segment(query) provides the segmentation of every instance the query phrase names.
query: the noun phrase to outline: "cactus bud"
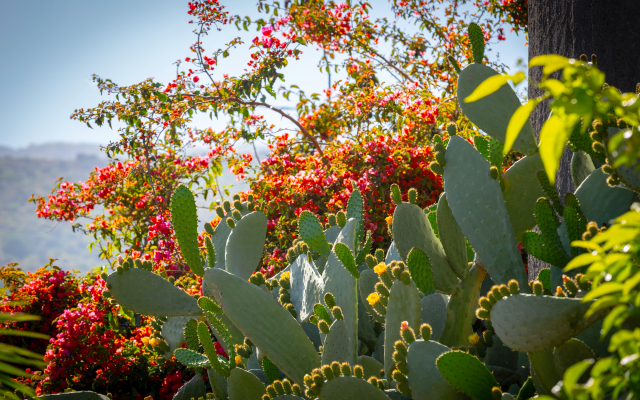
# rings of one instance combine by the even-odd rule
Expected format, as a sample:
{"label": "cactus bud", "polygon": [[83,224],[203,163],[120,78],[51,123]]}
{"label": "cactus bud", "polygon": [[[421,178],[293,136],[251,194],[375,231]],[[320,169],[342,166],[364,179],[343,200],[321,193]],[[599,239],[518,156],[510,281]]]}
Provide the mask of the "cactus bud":
{"label": "cactus bud", "polygon": [[338,224],[342,229],[346,224],[347,220],[346,215],[343,211],[339,211],[337,214],[337,220]]}
{"label": "cactus bud", "polygon": [[384,256],[384,251],[381,249],[377,249],[375,252],[375,257],[378,263],[379,263],[383,262],[385,257]]}
{"label": "cactus bud", "polygon": [[394,351],[392,354],[392,358],[396,363],[401,362],[405,362],[406,360],[406,355],[404,355],[401,353],[397,351]]}
{"label": "cactus bud", "polygon": [[100,275],[103,280],[106,281],[108,277],[108,274],[103,272],[104,273],[100,273],[102,274]]}
{"label": "cactus bud", "polygon": [[490,290],[487,294],[486,296],[489,300],[491,304],[492,305],[496,303],[497,301],[497,300],[494,296],[492,291]]}
{"label": "cactus bud", "polygon": [[491,290],[491,292],[496,301],[499,301],[503,296],[500,290],[500,287],[496,285],[494,285]]}
{"label": "cactus bud", "polygon": [[350,364],[347,362],[343,362],[340,366],[341,371],[343,376],[351,376],[352,374],[352,372]]}
{"label": "cactus bud", "polygon": [[562,275],[563,283],[564,286],[568,293],[574,298],[578,291],[579,290],[577,284],[574,280],[569,277],[565,275]]}
{"label": "cactus bud", "polygon": [[503,297],[509,297],[511,294],[508,287],[505,285],[503,284],[499,286],[500,293],[501,293]]}
{"label": "cactus bud", "polygon": [[446,161],[444,153],[445,152],[439,151],[437,152],[436,152],[434,156],[435,156],[436,162],[442,166],[442,167],[446,166]]}
{"label": "cactus bud", "polygon": [[234,208],[239,211],[242,211],[242,202],[241,204],[240,200],[235,200],[233,203]]}
{"label": "cactus bud", "polygon": [[599,153],[604,153],[604,148],[601,142],[593,142],[592,144],[592,148],[594,152]]}
{"label": "cactus bud", "polygon": [[322,372],[327,380],[332,380],[335,376],[335,375],[330,365],[323,365],[321,368]]}
{"label": "cactus bud", "polygon": [[602,142],[603,139],[602,134],[596,131],[592,131],[590,135],[591,139],[596,142]]}
{"label": "cactus bud", "polygon": [[400,281],[401,281],[406,285],[410,285],[411,283],[411,277],[409,272],[405,270],[403,270],[400,275]]}
{"label": "cactus bud", "polygon": [[327,217],[329,225],[331,226],[335,226],[337,223],[336,215],[334,214],[328,214],[328,217]]}
{"label": "cactus bud", "polygon": [[495,180],[498,179],[499,175],[499,172],[496,166],[491,166],[490,169],[490,174],[491,178]]}
{"label": "cactus bud", "polygon": [[120,275],[122,275],[124,271],[123,267],[122,266],[118,266],[116,269],[116,272]]}
{"label": "cactus bud", "polygon": [[607,179],[607,185],[611,187],[615,187],[619,185],[621,182],[621,181],[620,177],[616,174],[611,174]]}
{"label": "cactus bud", "polygon": [[597,223],[593,221],[589,221],[591,222],[588,222],[586,227],[588,232],[593,236],[595,236],[599,231]]}
{"label": "cactus bud", "polygon": [[397,340],[394,344],[394,348],[401,356],[400,360],[404,360],[406,358],[408,351],[406,344],[402,341],[401,340]]}
{"label": "cactus bud", "polygon": [[408,199],[411,204],[416,204],[417,200],[417,196],[418,194],[416,189],[414,188],[410,188],[408,192]]}
{"label": "cactus bud", "polygon": [[336,361],[333,361],[330,365],[332,371],[336,377],[339,377],[341,372],[340,363]]}
{"label": "cactus bud", "polygon": [[291,385],[292,393],[296,396],[300,397],[302,396],[302,392],[300,387],[299,385],[294,383],[295,384]]}
{"label": "cactus bud", "polygon": [[398,370],[394,370],[392,374],[392,379],[399,383],[404,382],[404,383],[408,382],[408,380],[406,376],[399,371]]}
{"label": "cactus bud", "polygon": [[532,287],[533,291],[535,295],[539,296],[543,294],[543,284],[539,281],[537,280],[533,282]]}
{"label": "cactus bud", "polygon": [[237,222],[242,218],[242,216],[241,212],[236,209],[237,210],[233,210],[232,215],[233,219]]}
{"label": "cactus bud", "polygon": [[365,257],[365,262],[368,267],[372,269],[376,266],[377,262],[375,257],[373,255],[369,254]]}
{"label": "cactus bud", "polygon": [[111,298],[111,294],[110,291],[106,290],[102,292],[102,297],[106,299]]}
{"label": "cactus bud", "polygon": [[305,386],[310,387],[314,382],[314,381],[311,375],[307,374],[306,373],[303,379],[305,384]]}
{"label": "cactus bud", "polygon": [[457,123],[451,122],[447,125],[447,134],[448,132],[449,136],[453,136],[457,135],[458,128],[456,124]]}
{"label": "cactus bud", "polygon": [[364,374],[362,366],[358,365],[357,365],[353,367],[354,376],[358,378],[363,379]]}
{"label": "cactus bud", "polygon": [[332,308],[332,314],[335,319],[344,320],[344,317],[341,308],[337,306],[336,306]]}
{"label": "cactus bud", "polygon": [[389,290],[382,282],[378,282],[375,286],[375,290],[380,296],[388,298],[390,294],[389,291]]}
{"label": "cactus bud", "polygon": [[391,192],[391,199],[394,204],[398,205],[402,203],[401,191],[398,185],[394,183],[395,184],[392,184],[390,188]]}
{"label": "cactus bud", "polygon": [[586,54],[582,54],[580,57],[580,59],[581,61],[586,63],[588,62],[588,58],[587,58]]}
{"label": "cactus bud", "polygon": [[612,166],[606,163],[602,165],[602,172],[608,175],[610,175],[614,173],[615,171]]}
{"label": "cactus bud", "polygon": [[395,366],[395,368],[401,372],[405,375],[408,375],[409,373],[408,368],[406,362],[401,360],[402,361],[396,361]]}
{"label": "cactus bud", "polygon": [[478,308],[476,311],[476,315],[478,319],[487,320],[491,319],[490,318],[490,312],[485,309],[481,308]]}
{"label": "cactus bud", "polygon": [[331,309],[336,306],[335,298],[332,293],[328,292],[327,292],[324,297],[325,305]]}
{"label": "cactus bud", "polygon": [[279,302],[284,305],[284,304],[291,303],[291,299],[289,293],[287,292],[283,292],[279,297]]}
{"label": "cactus bud", "polygon": [[230,212],[231,210],[231,203],[229,201],[225,200],[223,203],[223,207],[225,212]]}
{"label": "cactus bud", "polygon": [[218,206],[217,208],[216,206],[216,213],[220,218],[224,218],[225,214],[225,213],[222,207]]}
{"label": "cactus bud", "polygon": [[322,374],[322,371],[320,370],[313,370],[315,371],[312,376],[315,385],[316,385],[320,387],[323,385],[324,381],[324,376],[320,375]]}
{"label": "cactus bud", "polygon": [[483,332],[483,339],[487,346],[489,347],[493,346],[493,334],[491,331],[487,330]]}
{"label": "cactus bud", "polygon": [[317,325],[319,320],[318,321],[318,317],[314,315],[313,315],[309,317],[309,322],[310,322],[315,325]]}
{"label": "cactus bud", "polygon": [[437,140],[433,148],[434,155],[437,152],[445,153],[445,148],[441,139],[440,136],[438,136],[436,137],[440,140],[438,142]]}
{"label": "cactus bud", "polygon": [[591,57],[591,62],[593,65],[597,65],[597,58],[595,54],[592,54]]}
{"label": "cactus bud", "polygon": [[407,321],[403,321],[401,324],[401,335],[404,341],[409,344],[413,343],[416,340],[414,331],[413,330],[409,325]]}
{"label": "cactus bud", "polygon": [[396,265],[391,268],[391,273],[394,278],[399,280],[401,279],[401,275],[400,277],[402,271],[401,267],[397,265]]}
{"label": "cactus bud", "polygon": [[271,399],[277,396],[278,394],[275,389],[273,385],[268,385],[266,389],[267,393]]}
{"label": "cactus bud", "polygon": [[563,290],[561,286],[557,286],[555,296],[558,297],[563,297],[561,298],[567,297],[566,293]]}
{"label": "cactus bud", "polygon": [[321,332],[325,334],[329,334],[329,327],[326,321],[322,320],[321,319],[318,323],[318,327],[320,331]]}
{"label": "cactus bud", "polygon": [[289,303],[287,304],[285,304],[284,307],[287,311],[289,311],[291,315],[295,318],[297,317],[297,314],[293,305],[294,304]]}
{"label": "cactus bud", "polygon": [[250,201],[247,204],[247,209],[251,212],[255,211],[255,203]]}
{"label": "cactus bud", "polygon": [[229,217],[229,218],[226,219],[226,222],[229,228],[233,229],[235,226],[235,221],[233,220],[234,219]]}
{"label": "cactus bud", "polygon": [[514,279],[513,279],[508,282],[508,289],[511,295],[512,294],[513,295],[518,294],[519,290],[519,286],[518,282]]}
{"label": "cactus bud", "polygon": [[429,341],[431,337],[432,333],[432,329],[430,325],[427,323],[425,323],[420,326],[420,334],[422,339],[426,341]]}
{"label": "cactus bud", "polygon": [[286,394],[292,394],[292,386],[290,382],[286,379],[281,382],[284,390],[285,395]]}
{"label": "cactus bud", "polygon": [[576,280],[580,289],[584,292],[588,292],[591,288],[591,284],[588,280],[585,275],[584,275],[580,273],[576,275]]}
{"label": "cactus bud", "polygon": [[496,400],[500,400],[502,397],[502,391],[500,387],[496,386],[491,389],[491,396]]}
{"label": "cactus bud", "polygon": [[482,297],[479,299],[479,303],[480,307],[488,311],[491,311],[493,303],[486,297]]}
{"label": "cactus bud", "polygon": [[238,195],[237,193],[232,196],[232,197],[234,201],[239,201],[240,199],[239,193]]}
{"label": "cactus bud", "polygon": [[430,163],[429,168],[434,174],[438,175],[442,175],[444,171],[443,170],[442,166],[438,163],[434,161]]}

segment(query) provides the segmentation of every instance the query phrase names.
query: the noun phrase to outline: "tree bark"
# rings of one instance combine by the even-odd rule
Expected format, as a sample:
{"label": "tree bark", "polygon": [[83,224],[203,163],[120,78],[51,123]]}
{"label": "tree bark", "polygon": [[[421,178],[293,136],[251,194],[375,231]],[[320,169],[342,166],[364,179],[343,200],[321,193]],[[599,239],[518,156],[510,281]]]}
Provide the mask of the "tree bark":
{"label": "tree bark", "polygon": [[[598,66],[606,75],[606,82],[624,92],[633,92],[640,81],[640,29],[638,28],[640,20],[640,0],[528,0],[528,8],[529,60],[538,55],[555,54],[577,59],[584,53],[590,60],[591,54],[596,54]],[[564,152],[556,178],[556,185],[561,201],[566,193],[575,191],[570,172],[571,151],[567,148]],[[549,115],[548,101],[537,107],[531,115],[531,120],[536,137]],[[545,264],[530,257],[529,268],[530,274],[536,274]],[[539,82],[543,72],[539,66],[529,70],[530,81]],[[528,90],[529,98],[540,96],[541,92],[530,83]]]}

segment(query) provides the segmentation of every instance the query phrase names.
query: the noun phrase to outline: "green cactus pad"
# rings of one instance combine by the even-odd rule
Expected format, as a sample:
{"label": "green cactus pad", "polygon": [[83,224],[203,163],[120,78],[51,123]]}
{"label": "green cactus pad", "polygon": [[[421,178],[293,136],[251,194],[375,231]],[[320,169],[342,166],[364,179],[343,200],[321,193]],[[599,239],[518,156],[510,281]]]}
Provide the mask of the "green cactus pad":
{"label": "green cactus pad", "polygon": [[425,213],[434,233],[437,238],[439,238],[439,233],[437,223],[437,215],[436,211],[432,211],[428,212],[425,211]]}
{"label": "green cactus pad", "polygon": [[460,290],[458,279],[447,258],[440,240],[436,237],[426,216],[423,210],[414,204],[406,203],[402,203],[395,208],[392,225],[394,241],[399,253],[406,263],[409,252],[414,248],[418,248],[424,252],[429,258],[436,289],[445,293],[450,294],[456,293]]}
{"label": "green cactus pad", "polygon": [[436,366],[436,360],[443,354],[450,351],[450,348],[433,341],[417,340],[409,345],[407,356],[407,366],[409,370],[408,378],[413,400],[445,400],[464,399],[467,397],[455,389],[444,379]]}
{"label": "green cactus pad", "polygon": [[468,29],[468,36],[472,47],[473,57],[473,62],[479,64],[483,64],[484,52],[485,48],[484,37],[482,30],[476,23],[470,23]]}
{"label": "green cactus pad", "polygon": [[550,201],[546,198],[541,198],[537,200],[534,209],[534,214],[540,230],[544,236],[552,242],[559,246],[561,246],[560,238],[558,233],[558,229],[560,222]]}
{"label": "green cactus pad", "polygon": [[183,335],[188,348],[192,350],[197,351],[200,347],[199,341],[197,335],[197,330],[198,320],[194,319],[190,319],[185,325]]}
{"label": "green cactus pad", "polygon": [[593,171],[576,190],[575,194],[579,201],[581,210],[588,221],[594,221],[600,226],[621,215],[629,210],[635,196],[634,192],[626,188],[620,187],[609,187],[606,182],[607,177],[600,168]]}
{"label": "green cactus pad", "polygon": [[[210,366],[219,374],[226,378],[230,371],[228,362],[220,359],[218,355],[208,327],[204,322],[200,322],[197,328],[199,341],[209,361]],[[232,355],[230,360],[234,362]]]}
{"label": "green cactus pad", "polygon": [[535,396],[536,392],[533,382],[533,381],[530,377],[526,379],[526,380],[518,392],[516,400],[527,400]]}
{"label": "green cactus pad", "polygon": [[559,243],[549,240],[549,238],[533,231],[528,231],[523,235],[522,243],[527,252],[536,258],[559,268],[563,268],[571,260],[565,252],[561,242]]}
{"label": "green cactus pad", "polygon": [[384,367],[379,361],[372,357],[366,356],[359,356],[358,359],[358,365],[361,365],[363,369],[363,378],[367,379],[373,376],[380,379],[382,378],[383,371]]}
{"label": "green cactus pad", "polygon": [[387,308],[385,323],[384,350],[384,364],[385,376],[390,376],[390,371],[394,364],[392,356],[395,342],[402,339],[400,331],[402,322],[407,321],[410,327],[417,333],[420,325],[420,300],[418,290],[412,281],[410,285],[406,285],[400,281],[395,280],[391,288]]}
{"label": "green cactus pad", "polygon": [[544,268],[539,271],[537,278],[537,280],[541,282],[543,286],[544,289],[551,291],[551,272],[549,268]]}
{"label": "green cactus pad", "polygon": [[378,275],[372,269],[368,269],[361,272],[361,275],[358,283],[360,295],[360,300],[367,310],[370,315],[380,323],[384,323],[384,317],[377,314],[367,300],[367,298],[371,293],[375,292],[375,285],[380,281]]}
{"label": "green cactus pad", "polygon": [[327,242],[332,245],[336,240],[341,231],[341,230],[340,226],[336,225],[334,225],[324,231],[324,235]]}
{"label": "green cactus pad", "polygon": [[389,264],[394,261],[398,261],[398,262],[402,261],[402,259],[395,244],[395,241],[392,241],[390,246],[388,250],[387,251],[385,258],[385,264]]}
{"label": "green cactus pad", "polygon": [[[521,104],[517,96],[511,87],[507,83],[494,93],[476,101],[468,103],[464,101],[486,79],[499,74],[494,69],[482,64],[471,64],[461,71],[458,78],[457,96],[461,107],[466,117],[482,130],[504,144],[508,125],[512,116]],[[532,155],[538,148],[531,123],[527,121],[514,143],[513,149],[526,155]],[[450,161],[447,156],[447,166]]]}
{"label": "green cactus pad", "polygon": [[348,200],[346,211],[346,218],[349,219],[354,218],[356,221],[356,242],[359,246],[363,237],[363,217],[364,205],[362,196],[359,190],[355,189],[351,194]]}
{"label": "green cactus pad", "polygon": [[[564,224],[567,232],[567,236],[570,242],[581,240],[581,236],[586,230],[587,221],[585,217],[577,210],[573,207],[567,205],[565,207],[563,224]],[[576,257],[579,253],[578,251],[579,249],[575,247],[571,247],[571,256]],[[562,226],[560,231],[563,232]]]}
{"label": "green cactus pad", "polygon": [[450,348],[468,345],[468,337],[471,333],[471,327],[476,318],[475,314],[482,284],[487,275],[486,270],[476,261],[470,271],[470,276],[462,284],[462,290],[459,294],[451,296],[447,305],[447,317],[444,329],[439,341]]}
{"label": "green cactus pad", "polygon": [[207,369],[207,374],[209,378],[209,384],[212,390],[215,399],[228,399],[227,385],[227,381],[224,377],[219,374],[214,370],[210,368]]}
{"label": "green cactus pad", "polygon": [[112,296],[122,306],[139,314],[155,316],[198,316],[202,313],[195,299],[183,291],[173,285],[167,280],[152,272],[137,268],[133,268],[121,274],[114,272],[107,279],[107,286]]}
{"label": "green cactus pad", "polygon": [[324,383],[321,390],[319,398],[321,400],[352,400],[356,399],[379,400],[391,400],[383,391],[364,380],[353,376],[349,377],[341,376],[333,379]]}
{"label": "green cactus pad", "polygon": [[489,163],[463,138],[456,136],[450,139],[446,154],[447,162],[444,173],[444,185],[448,203],[455,218],[466,237],[496,284],[507,284],[509,280],[514,279],[519,283],[521,290],[527,290],[527,279],[522,259],[502,194],[499,182],[489,176]]}
{"label": "green cactus pad", "polygon": [[369,310],[368,310],[363,303],[367,301],[359,298],[358,301],[358,339],[365,343],[375,343],[377,339],[377,335],[374,328],[374,321],[373,317],[369,314]]}
{"label": "green cactus pad", "polygon": [[203,276],[204,271],[200,257],[198,242],[198,235],[197,226],[198,222],[196,205],[193,193],[185,185],[179,185],[174,192],[171,198],[171,219],[176,238],[180,247],[181,253],[187,264],[196,275]]}
{"label": "green cactus pad", "polygon": [[476,357],[460,351],[450,351],[439,356],[436,361],[436,365],[442,376],[451,386],[475,400],[493,400],[491,393],[492,388],[499,385],[495,378],[483,363]]}
{"label": "green cactus pad", "polygon": [[526,294],[517,294],[499,300],[491,309],[491,321],[496,332],[505,345],[517,351],[534,352],[550,349],[559,345],[578,334],[595,322],[601,316],[596,314],[588,318],[583,317],[589,307],[589,303],[582,303],[580,299],[530,295]]}
{"label": "green cactus pad", "polygon": [[474,144],[476,148],[491,165],[496,167],[500,171],[502,171],[502,166],[504,157],[503,152],[504,147],[503,143],[489,136],[478,135],[474,137]]}
{"label": "green cactus pad", "polygon": [[532,379],[537,391],[539,395],[552,394],[552,388],[562,379],[562,375],[556,372],[552,349],[548,349],[548,350],[536,352],[529,352],[528,354],[532,370]]}
{"label": "green cactus pad", "polygon": [[[225,257],[227,240],[232,230],[225,221],[233,216],[228,211],[217,225],[211,238],[216,252],[215,268],[225,269],[226,262]],[[242,210],[240,211],[243,216],[251,212],[246,208],[246,203],[242,203]]]}
{"label": "green cactus pad", "polygon": [[89,391],[83,391],[79,392],[71,392],[54,394],[42,395],[36,398],[39,400],[110,400],[110,398],[104,395]]}
{"label": "green cactus pad", "polygon": [[193,350],[183,348],[179,348],[174,351],[174,355],[179,362],[186,366],[195,368],[200,367],[210,367],[209,359],[205,355]]}
{"label": "green cactus pad", "polygon": [[349,338],[346,325],[343,320],[335,320],[330,328],[329,334],[327,335],[323,345],[322,357],[321,361],[322,365],[327,365],[334,361],[341,363],[351,361],[348,359],[349,349]]}
{"label": "green cactus pad", "polygon": [[310,263],[306,254],[299,256],[291,266],[290,270],[291,276],[290,280],[291,284],[290,295],[292,303],[297,313],[297,318],[299,322],[306,322],[313,313],[313,306],[320,301],[320,297],[324,291],[324,285],[321,277],[316,268]]}
{"label": "green cactus pad", "polygon": [[185,340],[184,333],[185,326],[188,321],[192,319],[192,317],[180,316],[178,317],[169,317],[166,322],[163,323],[161,333],[162,336],[168,344],[170,351],[165,353],[164,357],[165,359],[170,358],[174,351],[175,350],[180,347]]}
{"label": "green cactus pad", "polygon": [[172,400],[188,400],[197,399],[201,397],[205,397],[207,391],[201,374],[196,374],[193,378],[184,384],[175,394]]}
{"label": "green cactus pad", "polygon": [[267,226],[267,219],[264,213],[257,211],[248,214],[238,221],[229,236],[225,250],[225,265],[227,271],[245,280],[249,278],[257,268],[263,255]]}
{"label": "green cactus pad", "polygon": [[421,314],[421,324],[428,323],[432,329],[431,340],[438,341],[445,327],[447,316],[447,305],[442,294],[435,293],[425,296],[420,300]]}
{"label": "green cactus pad", "polygon": [[227,381],[227,385],[229,400],[261,400],[266,391],[264,384],[253,374],[240,368],[233,368]]}
{"label": "green cactus pad", "polygon": [[[628,166],[622,165],[615,168],[615,171],[625,185],[636,192],[640,191],[640,178],[637,171],[638,161],[632,165]],[[607,128],[608,135],[608,139],[605,143],[605,148],[607,151],[607,156],[609,160],[609,164],[613,166],[616,161],[617,157],[609,151],[609,140],[620,131],[620,129],[613,127]],[[624,153],[620,147],[625,147],[622,141],[617,152],[621,154]]]}
{"label": "green cactus pad", "polygon": [[446,193],[442,193],[437,208],[437,221],[439,237],[447,257],[451,266],[458,277],[463,280],[467,278],[469,274],[469,269],[467,259],[467,253],[465,237],[461,230],[452,213],[447,201]]}
{"label": "green cactus pad", "polygon": [[407,258],[407,266],[413,280],[422,293],[428,295],[435,292],[435,288],[429,259],[425,253],[420,248],[413,248],[410,252]]}
{"label": "green cactus pad", "polygon": [[533,211],[537,200],[545,195],[537,179],[537,171],[544,168],[541,161],[539,153],[520,159],[507,170],[502,177],[503,188],[503,196],[506,204],[507,210],[517,241],[522,243],[522,237],[525,232],[534,228],[537,223],[533,215]]}
{"label": "green cactus pad", "polygon": [[298,228],[300,236],[309,246],[314,251],[326,258],[328,257],[331,248],[326,238],[321,225],[316,216],[312,213],[308,211],[303,211],[300,215],[298,221]]}
{"label": "green cactus pad", "polygon": [[275,381],[280,379],[280,373],[278,369],[267,357],[263,357],[262,360],[262,364],[261,366],[264,373],[269,383],[273,383]]}
{"label": "green cactus pad", "polygon": [[563,376],[566,370],[573,365],[580,361],[597,358],[594,351],[582,341],[576,338],[572,338],[560,346],[553,349],[553,358],[556,372],[561,376]]}
{"label": "green cactus pad", "polygon": [[247,337],[286,375],[296,383],[303,385],[303,375],[320,366],[320,359],[313,345],[306,335],[304,331],[288,311],[282,307],[268,294],[264,290],[225,271],[216,268],[207,270],[204,279],[209,287],[215,292],[226,315],[237,328]]}
{"label": "green cactus pad", "polygon": [[488,348],[484,361],[485,365],[490,366],[495,366],[509,369],[510,370],[517,370],[518,366],[518,362],[519,352],[515,351],[504,345],[501,339],[497,335],[493,335],[493,342],[492,346]]}
{"label": "green cactus pad", "polygon": [[578,151],[573,154],[571,161],[571,174],[574,185],[576,188],[580,186],[583,181],[596,169],[591,158],[589,155],[582,151]]}
{"label": "green cactus pad", "polygon": [[[325,293],[329,292],[333,294],[335,298],[337,306],[341,308],[347,328],[350,340],[349,349],[349,361],[351,365],[355,365],[357,354],[358,311],[357,300],[357,281],[343,265],[338,258],[334,251],[331,251],[323,275],[323,280],[325,289]],[[352,251],[355,244],[356,220],[352,218],[348,220],[335,242],[344,244]]]}
{"label": "green cactus pad", "polygon": [[342,243],[336,243],[333,249],[338,258],[343,265],[351,274],[355,279],[359,279],[360,275],[359,271],[352,253],[350,249],[346,245]]}

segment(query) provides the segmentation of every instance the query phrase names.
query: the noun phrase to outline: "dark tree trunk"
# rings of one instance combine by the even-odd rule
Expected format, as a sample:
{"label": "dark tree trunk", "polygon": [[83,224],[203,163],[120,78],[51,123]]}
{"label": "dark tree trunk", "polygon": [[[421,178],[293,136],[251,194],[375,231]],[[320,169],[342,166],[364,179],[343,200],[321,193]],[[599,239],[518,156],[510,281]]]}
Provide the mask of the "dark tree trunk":
{"label": "dark tree trunk", "polygon": [[[637,84],[640,80],[640,0],[528,0],[529,34],[529,60],[538,55],[553,54],[576,58],[585,53],[590,58],[592,53],[597,56],[598,67],[605,72],[607,83],[618,88],[623,92],[634,92]],[[570,173],[571,150],[565,149],[555,181],[561,200],[566,193],[575,191]],[[537,107],[530,118],[537,136],[549,114],[548,103]],[[529,76],[534,82],[539,82],[542,74],[540,67],[530,69]],[[530,257],[530,274],[536,273],[544,264]],[[529,84],[529,98],[541,95],[540,91]]]}

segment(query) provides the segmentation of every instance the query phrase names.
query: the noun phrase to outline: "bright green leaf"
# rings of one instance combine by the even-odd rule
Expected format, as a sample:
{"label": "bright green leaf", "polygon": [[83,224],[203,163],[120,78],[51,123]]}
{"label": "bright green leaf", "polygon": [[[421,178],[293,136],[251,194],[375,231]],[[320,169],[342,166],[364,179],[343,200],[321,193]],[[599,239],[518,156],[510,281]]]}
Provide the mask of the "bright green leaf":
{"label": "bright green leaf", "polygon": [[525,104],[520,106],[515,112],[511,118],[507,128],[503,152],[505,155],[509,152],[522,129],[528,120],[530,115],[539,102],[537,99],[532,99]]}

